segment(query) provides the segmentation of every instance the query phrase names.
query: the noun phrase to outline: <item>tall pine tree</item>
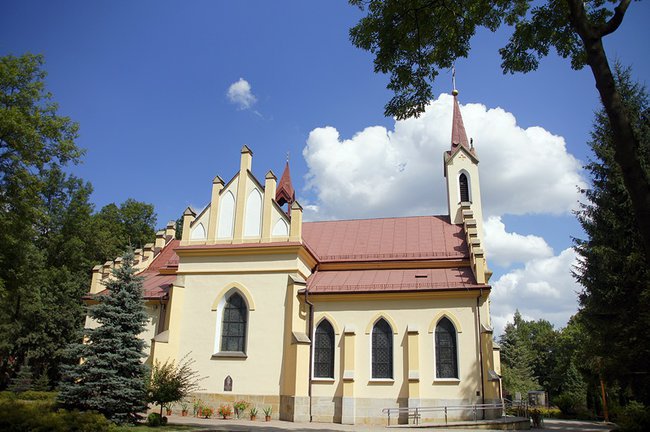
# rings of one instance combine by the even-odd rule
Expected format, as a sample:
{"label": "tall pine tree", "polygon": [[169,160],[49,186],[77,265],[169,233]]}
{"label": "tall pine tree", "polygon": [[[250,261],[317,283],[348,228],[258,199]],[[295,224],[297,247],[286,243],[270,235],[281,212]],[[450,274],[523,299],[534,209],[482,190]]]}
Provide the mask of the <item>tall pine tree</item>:
{"label": "tall pine tree", "polygon": [[144,331],[147,319],[142,298],[142,279],[136,275],[133,266],[133,252],[127,252],[124,257],[122,266],[113,270],[113,278],[105,284],[110,293],[96,296],[98,303],[90,308],[88,315],[100,325],[93,329],[86,329],[86,343],[74,345],[71,350],[75,357],[84,359],[80,363],[67,368],[66,380],[61,384],[60,401],[67,407],[98,411],[116,423],[134,422],[140,417],[139,413],[146,410],[146,402],[145,376],[148,370],[143,363],[145,342],[137,336]]}
{"label": "tall pine tree", "polygon": [[[614,159],[614,138],[607,115],[603,109],[596,114],[590,145],[596,158],[585,167],[592,175],[592,186],[583,193],[588,201],[578,213],[578,218],[587,236],[586,240],[575,240],[576,248],[582,259],[574,275],[584,288],[580,295],[581,316],[590,339],[589,348],[592,356],[598,359],[598,368],[608,382],[618,382],[624,391],[620,395],[627,394],[650,405],[650,331],[650,308],[650,271],[646,264],[642,238],[638,231],[633,215],[633,207],[628,193],[624,185],[621,171]],[[623,96],[626,111],[640,140],[639,157],[648,176],[650,176],[650,113],[646,89],[631,80],[630,71],[616,66],[616,79],[619,93]]]}

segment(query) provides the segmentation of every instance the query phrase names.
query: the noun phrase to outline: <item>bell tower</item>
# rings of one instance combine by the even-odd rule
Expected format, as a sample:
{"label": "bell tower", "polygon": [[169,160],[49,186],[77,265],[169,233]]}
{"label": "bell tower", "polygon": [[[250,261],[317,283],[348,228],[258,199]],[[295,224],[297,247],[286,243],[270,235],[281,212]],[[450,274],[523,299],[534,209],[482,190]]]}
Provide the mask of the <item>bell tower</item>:
{"label": "bell tower", "polygon": [[479,160],[472,140],[468,140],[458,102],[458,91],[454,88],[453,93],[453,112],[451,142],[451,149],[444,152],[444,174],[446,178],[447,194],[449,217],[452,224],[464,225],[474,273],[478,283],[486,283],[491,273],[487,269],[483,248],[483,240],[484,236],[478,164]]}

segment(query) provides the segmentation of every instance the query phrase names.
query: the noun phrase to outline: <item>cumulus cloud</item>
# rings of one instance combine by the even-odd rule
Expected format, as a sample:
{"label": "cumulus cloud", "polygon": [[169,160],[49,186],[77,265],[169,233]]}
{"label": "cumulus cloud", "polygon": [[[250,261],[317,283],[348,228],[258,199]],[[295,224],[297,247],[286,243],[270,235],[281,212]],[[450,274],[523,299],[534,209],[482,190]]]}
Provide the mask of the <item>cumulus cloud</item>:
{"label": "cumulus cloud", "polygon": [[489,262],[493,262],[503,267],[508,267],[515,263],[524,263],[533,259],[546,258],[553,256],[553,250],[542,237],[531,235],[522,235],[511,232],[507,232],[504,224],[499,216],[492,216],[486,220],[484,224],[485,238],[484,240],[486,253],[489,258]]}
{"label": "cumulus cloud", "polygon": [[577,255],[573,248],[567,248],[558,255],[545,258],[539,258],[533,259],[526,263],[524,268],[519,268],[501,276],[496,281],[492,282],[492,292],[490,296],[492,322],[496,334],[501,334],[507,322],[511,322],[514,311],[518,309],[524,318],[533,320],[546,319],[558,328],[565,326],[570,316],[576,313],[578,304],[576,293],[580,291],[580,287],[571,274],[572,267],[577,264]]}
{"label": "cumulus cloud", "polygon": [[238,107],[238,109],[242,110],[251,108],[257,100],[251,90],[250,83],[241,77],[239,80],[230,85],[228,89],[227,94],[228,99]]}
{"label": "cumulus cloud", "polygon": [[[307,188],[315,192],[317,201],[306,216],[314,219],[409,215],[420,214],[447,214],[442,161],[442,153],[450,147],[453,97],[443,93],[437,100],[432,101],[419,118],[396,121],[393,131],[380,126],[367,127],[348,139],[342,139],[335,128],[329,126],[311,130],[303,154],[308,165]],[[522,128],[517,125],[514,115],[499,108],[489,109],[481,104],[467,104],[461,108],[468,136],[473,137],[480,161],[481,190],[485,216],[507,214],[547,213],[562,214],[575,208],[578,198],[577,186],[584,187],[586,183],[581,174],[581,163],[567,151],[564,139],[538,127]]]}

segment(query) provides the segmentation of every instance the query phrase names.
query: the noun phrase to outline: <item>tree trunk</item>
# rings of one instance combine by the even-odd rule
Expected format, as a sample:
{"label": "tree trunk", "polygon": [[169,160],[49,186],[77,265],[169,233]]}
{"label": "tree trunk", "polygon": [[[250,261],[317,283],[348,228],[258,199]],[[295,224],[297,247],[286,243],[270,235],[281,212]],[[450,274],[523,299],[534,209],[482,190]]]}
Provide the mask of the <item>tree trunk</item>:
{"label": "tree trunk", "polygon": [[614,136],[614,157],[621,170],[625,186],[631,200],[637,227],[642,238],[642,244],[645,254],[646,263],[650,267],[650,182],[639,158],[640,146],[638,138],[634,133],[630,120],[627,116],[604,50],[601,36],[593,35],[594,31],[590,24],[584,21],[586,17],[570,6],[574,28],[583,42],[587,56],[587,62],[591,69]]}

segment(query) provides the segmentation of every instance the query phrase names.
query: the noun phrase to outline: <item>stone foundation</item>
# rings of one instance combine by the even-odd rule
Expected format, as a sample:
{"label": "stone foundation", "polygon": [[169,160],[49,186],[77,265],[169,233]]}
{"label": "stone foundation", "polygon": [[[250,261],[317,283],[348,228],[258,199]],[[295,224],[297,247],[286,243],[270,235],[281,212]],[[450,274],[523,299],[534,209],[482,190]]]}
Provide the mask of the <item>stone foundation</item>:
{"label": "stone foundation", "polygon": [[325,423],[341,423],[342,413],[342,401],[341,397],[320,397],[312,396],[311,407],[312,422]]}
{"label": "stone foundation", "polygon": [[280,396],[280,407],[279,416],[280,420],[295,422],[310,422],[309,405],[309,397],[284,396]]}

